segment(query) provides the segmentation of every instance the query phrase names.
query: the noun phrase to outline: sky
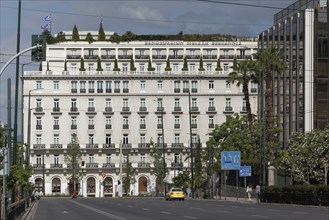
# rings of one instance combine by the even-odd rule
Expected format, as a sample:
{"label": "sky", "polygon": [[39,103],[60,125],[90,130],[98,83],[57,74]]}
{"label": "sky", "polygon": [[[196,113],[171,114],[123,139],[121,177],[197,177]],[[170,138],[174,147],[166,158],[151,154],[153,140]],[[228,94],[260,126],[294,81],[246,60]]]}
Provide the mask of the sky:
{"label": "sky", "polygon": [[[51,31],[53,35],[61,31],[71,31],[75,24],[79,31],[98,31],[101,19],[105,31],[112,31],[122,35],[127,31],[131,31],[136,34],[176,34],[182,32],[188,34],[230,34],[238,36],[255,36],[272,26],[274,14],[294,3],[296,0],[198,0],[98,0],[21,0],[21,20],[20,51],[31,46],[31,35],[43,33],[41,27],[46,16],[51,15],[52,26]],[[16,54],[18,18],[18,0],[0,0],[0,69],[12,57]],[[7,79],[11,77],[12,85],[12,106],[14,106],[15,74],[16,68],[15,59],[3,73],[0,77],[0,121],[7,123]],[[30,63],[30,51],[20,57],[20,70],[38,70],[38,64]],[[14,119],[14,111],[12,111],[12,122]]]}

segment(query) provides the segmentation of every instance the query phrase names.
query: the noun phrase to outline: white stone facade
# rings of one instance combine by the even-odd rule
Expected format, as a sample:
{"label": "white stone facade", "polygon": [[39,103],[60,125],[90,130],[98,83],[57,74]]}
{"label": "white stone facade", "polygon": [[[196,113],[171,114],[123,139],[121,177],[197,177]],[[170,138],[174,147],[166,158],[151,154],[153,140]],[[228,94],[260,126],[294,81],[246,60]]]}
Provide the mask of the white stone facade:
{"label": "white stone facade", "polygon": [[[45,178],[45,194],[69,194],[69,188],[67,171],[64,156],[72,134],[76,133],[83,154],[81,171],[83,177],[79,184],[80,195],[97,197],[115,196],[118,191],[119,170],[119,149],[122,145],[123,161],[129,154],[129,160],[136,171],[135,181],[130,187],[130,193],[137,195],[141,193],[153,193],[155,189],[155,178],[152,174],[153,166],[152,148],[149,144],[151,140],[155,143],[153,147],[160,146],[164,137],[168,182],[181,171],[190,169],[189,160],[184,161],[190,154],[190,115],[191,117],[192,143],[199,137],[203,147],[215,125],[224,122],[227,116],[236,113],[245,114],[242,89],[226,82],[235,56],[238,61],[250,58],[250,55],[256,52],[258,42],[194,42],[172,41],[132,42],[113,43],[96,41],[90,44],[83,41],[76,42],[68,41],[47,46],[47,57],[43,65],[43,71],[25,72],[23,77],[24,83],[24,142],[28,143],[28,125],[31,129],[30,142],[30,163],[34,168],[33,174],[30,180],[42,189],[42,179]],[[257,87],[252,82],[249,86],[252,111],[257,112]],[[182,71],[184,57],[187,57],[188,71]],[[220,56],[222,71],[216,71],[217,60]],[[80,58],[84,58],[85,71],[80,71]],[[100,58],[103,71],[97,71],[97,58]],[[169,57],[171,71],[164,71]],[[31,122],[28,121],[29,97],[30,97]],[[119,71],[113,71],[115,59],[117,59]],[[130,71],[132,57],[136,70]],[[199,71],[201,57],[202,57],[204,70]],[[150,60],[154,71],[147,71]],[[63,71],[65,59],[68,71]],[[42,169],[42,157],[46,168]]]}

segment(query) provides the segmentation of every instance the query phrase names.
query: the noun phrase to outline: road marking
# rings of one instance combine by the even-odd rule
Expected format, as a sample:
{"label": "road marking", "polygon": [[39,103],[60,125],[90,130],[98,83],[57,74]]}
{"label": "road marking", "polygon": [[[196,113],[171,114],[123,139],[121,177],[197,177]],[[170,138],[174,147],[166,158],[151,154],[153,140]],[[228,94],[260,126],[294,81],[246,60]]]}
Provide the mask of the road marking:
{"label": "road marking", "polygon": [[62,213],[65,214],[69,213],[69,212],[64,210]]}
{"label": "road marking", "polygon": [[79,203],[75,201],[71,200],[68,201],[70,201],[85,208],[89,209],[100,214],[111,218],[117,220],[126,220],[125,218],[115,215],[111,214],[95,208],[93,208],[89,206],[82,204]]}
{"label": "road marking", "polygon": [[183,216],[183,217],[191,219],[198,219],[196,217],[188,216]]}
{"label": "road marking", "polygon": [[272,211],[277,212],[281,210],[272,209],[268,209],[268,211]]}
{"label": "road marking", "polygon": [[309,214],[307,212],[303,212],[302,212],[297,211],[293,213],[297,214]]}
{"label": "road marking", "polygon": [[144,210],[149,211],[151,209],[145,208],[141,208]]}
{"label": "road marking", "polygon": [[256,215],[252,215],[253,217],[260,218],[268,218],[268,216]]}
{"label": "road marking", "polygon": [[215,212],[219,212],[229,214],[233,212],[230,211],[218,210]]}
{"label": "road marking", "polygon": [[230,206],[233,208],[241,208],[238,206]]}
{"label": "road marking", "polygon": [[129,205],[126,207],[132,208],[134,206]]}
{"label": "road marking", "polygon": [[172,214],[170,212],[166,212],[162,211],[159,213],[166,214]]}

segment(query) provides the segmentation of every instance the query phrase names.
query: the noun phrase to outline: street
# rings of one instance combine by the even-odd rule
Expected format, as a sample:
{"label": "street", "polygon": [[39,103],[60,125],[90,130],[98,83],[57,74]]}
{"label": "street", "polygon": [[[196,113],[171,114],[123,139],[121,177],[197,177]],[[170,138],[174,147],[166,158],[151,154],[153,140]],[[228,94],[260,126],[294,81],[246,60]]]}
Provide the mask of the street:
{"label": "street", "polygon": [[76,199],[66,198],[43,198],[36,203],[26,219],[32,220],[57,219],[99,219],[132,220],[139,219],[143,220],[148,219],[233,219],[292,219],[300,220],[305,219],[329,220],[329,211],[328,207],[299,206],[292,205],[270,204],[260,204],[244,202],[237,202],[221,200],[196,200],[188,199],[184,201],[169,201],[159,198],[80,198]]}

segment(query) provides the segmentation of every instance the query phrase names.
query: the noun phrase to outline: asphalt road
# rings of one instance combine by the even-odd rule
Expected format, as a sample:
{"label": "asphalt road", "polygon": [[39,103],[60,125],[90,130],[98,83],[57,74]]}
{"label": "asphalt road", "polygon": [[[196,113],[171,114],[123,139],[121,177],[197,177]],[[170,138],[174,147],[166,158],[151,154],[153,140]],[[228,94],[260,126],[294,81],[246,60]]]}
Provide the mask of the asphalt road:
{"label": "asphalt road", "polygon": [[168,201],[158,198],[80,198],[76,199],[66,198],[41,198],[34,206],[27,218],[30,220],[48,220],[63,219],[96,220],[101,219],[128,220],[175,219],[179,220],[204,219],[248,219],[252,220],[265,219],[276,219],[281,220],[285,219],[308,220],[329,220],[329,207],[300,206],[273,204],[259,204],[244,202],[236,202],[220,200],[194,200],[190,199],[183,201]]}

